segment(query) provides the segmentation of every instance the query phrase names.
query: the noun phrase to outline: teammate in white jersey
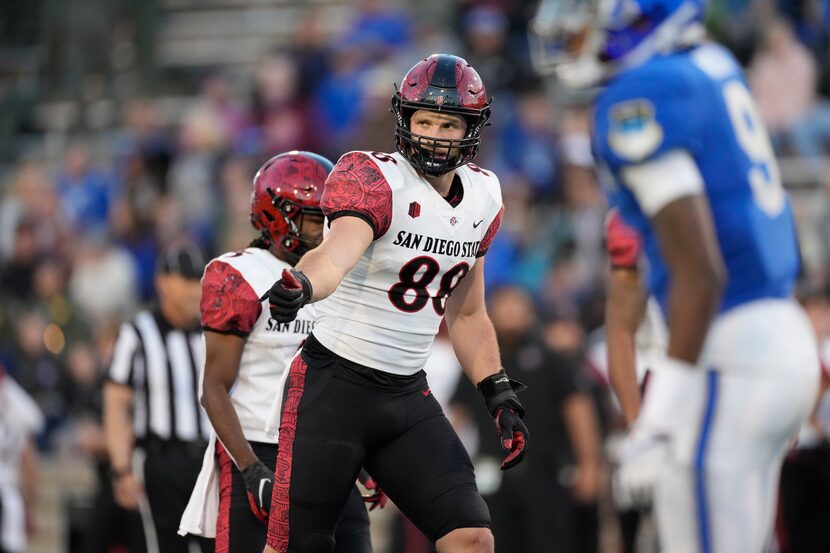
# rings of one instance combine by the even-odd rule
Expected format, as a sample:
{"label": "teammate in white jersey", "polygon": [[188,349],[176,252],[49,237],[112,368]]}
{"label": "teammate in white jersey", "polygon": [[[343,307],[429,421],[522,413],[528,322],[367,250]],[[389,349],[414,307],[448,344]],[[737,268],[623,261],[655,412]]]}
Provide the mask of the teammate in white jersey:
{"label": "teammate in white jersey", "polygon": [[5,374],[4,368],[0,365],[0,550],[4,553],[24,553],[27,545],[27,528],[33,521],[29,518],[33,515],[34,487],[36,476],[36,452],[32,437],[42,431],[45,424],[43,414],[29,395],[13,380]]}
{"label": "teammate in white jersey", "polygon": [[[319,244],[322,238],[323,218],[320,201],[332,163],[317,154],[293,151],[275,156],[265,163],[256,174],[251,199],[251,223],[262,234],[247,249],[222,255],[208,263],[202,282],[201,319],[205,333],[206,355],[201,400],[218,438],[215,450],[219,469],[219,500],[216,527],[217,550],[232,553],[248,553],[261,550],[265,544],[267,520],[277,455],[276,438],[265,431],[274,393],[285,370],[315,324],[315,305],[302,308],[293,322],[278,322],[271,318],[259,300],[283,269],[291,268],[303,253]],[[337,551],[344,553],[370,553],[371,549],[366,509],[356,487],[352,486],[347,504],[337,528]],[[206,459],[206,464],[213,465],[212,451]],[[188,530],[187,521],[183,521],[183,529]]]}
{"label": "teammate in white jersey", "polygon": [[497,176],[470,163],[478,151],[481,130],[489,118],[490,104],[478,73],[461,57],[435,54],[415,65],[404,77],[391,102],[396,118],[396,153],[352,152],[341,157],[328,179],[322,205],[331,226],[321,246],[309,252],[271,288],[269,298],[272,317],[289,322],[306,302],[317,302],[318,321],[302,352],[291,365],[285,392],[280,429],[280,446],[266,551],[303,553],[331,551],[333,523],[362,464],[402,511],[434,543],[439,552],[493,553],[489,513],[477,490],[471,461],[429,389],[422,369],[442,318],[446,318],[453,347],[467,377],[481,389],[508,453],[504,469],[521,460],[528,433],[521,419],[523,412],[512,383],[501,370],[495,334],[484,304],[483,258],[501,224],[502,204]]}

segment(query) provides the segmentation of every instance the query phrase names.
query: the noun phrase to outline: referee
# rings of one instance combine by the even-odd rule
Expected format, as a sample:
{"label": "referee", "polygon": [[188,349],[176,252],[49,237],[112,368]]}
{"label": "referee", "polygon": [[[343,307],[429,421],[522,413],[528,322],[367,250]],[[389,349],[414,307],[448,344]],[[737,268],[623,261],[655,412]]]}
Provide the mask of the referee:
{"label": "referee", "polygon": [[[191,544],[189,539],[177,535],[178,524],[198,475],[209,434],[209,423],[199,404],[198,378],[204,355],[203,344],[199,329],[200,280],[206,262],[197,245],[187,242],[175,245],[163,253],[158,261],[155,283],[159,301],[155,306],[140,312],[123,325],[114,348],[113,358],[104,392],[104,420],[107,444],[112,466],[112,481],[116,502],[124,508],[139,509],[143,523],[148,553],[189,553]],[[204,552],[213,551],[213,540],[199,539],[198,544]]]}

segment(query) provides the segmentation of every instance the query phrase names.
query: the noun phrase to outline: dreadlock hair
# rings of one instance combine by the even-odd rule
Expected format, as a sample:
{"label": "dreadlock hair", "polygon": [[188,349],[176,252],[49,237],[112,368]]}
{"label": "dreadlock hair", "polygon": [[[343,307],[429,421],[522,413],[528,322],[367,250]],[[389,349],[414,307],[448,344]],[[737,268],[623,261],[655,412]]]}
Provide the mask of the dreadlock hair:
{"label": "dreadlock hair", "polygon": [[251,241],[248,247],[258,248],[268,250],[271,246],[271,242],[264,231],[260,233],[260,235]]}

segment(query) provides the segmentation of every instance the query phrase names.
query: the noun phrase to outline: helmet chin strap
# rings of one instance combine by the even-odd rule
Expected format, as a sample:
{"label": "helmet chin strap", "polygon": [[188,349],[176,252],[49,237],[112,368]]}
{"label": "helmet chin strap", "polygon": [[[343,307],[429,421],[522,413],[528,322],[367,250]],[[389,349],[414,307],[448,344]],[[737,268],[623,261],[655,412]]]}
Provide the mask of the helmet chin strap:
{"label": "helmet chin strap", "polygon": [[430,169],[430,162],[425,162],[420,168],[421,172],[427,177],[434,178],[441,177],[457,169],[464,164],[458,165],[454,163],[450,163],[445,166],[445,165],[440,166],[440,168],[436,168]]}
{"label": "helmet chin strap", "polygon": [[421,155],[424,160],[419,169],[428,177],[440,177],[454,170],[456,167],[449,168],[448,166],[454,165],[457,160],[461,155],[460,153],[452,159],[447,159],[445,164],[440,164],[439,168],[430,168],[430,166],[439,165],[429,160],[430,156],[422,154],[425,151],[421,148],[419,148],[419,155]]}
{"label": "helmet chin strap", "polygon": [[318,245],[320,243],[310,243],[312,242],[301,234],[300,235],[292,236],[288,235],[283,238],[280,243],[280,247],[282,252],[286,257],[289,262],[293,265],[297,263],[304,254]]}

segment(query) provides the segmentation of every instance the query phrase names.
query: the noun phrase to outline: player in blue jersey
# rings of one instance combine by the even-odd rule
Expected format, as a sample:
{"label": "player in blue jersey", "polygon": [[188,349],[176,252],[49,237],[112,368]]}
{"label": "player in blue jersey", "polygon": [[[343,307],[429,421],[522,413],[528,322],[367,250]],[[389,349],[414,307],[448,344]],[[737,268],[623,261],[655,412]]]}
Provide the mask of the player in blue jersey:
{"label": "player in blue jersey", "polygon": [[663,553],[761,553],[772,525],[779,468],[787,444],[809,412],[815,398],[819,373],[814,339],[804,313],[791,296],[800,263],[792,213],[767,136],[739,66],[728,51],[706,40],[701,21],[706,7],[702,0],[545,0],[533,24],[538,65],[571,86],[596,89],[593,147],[610,196],[626,222],[641,233],[649,267],[648,288],[661,304],[670,331],[667,357],[654,371],[639,414],[624,442],[615,490],[622,503],[638,503],[653,496]]}

